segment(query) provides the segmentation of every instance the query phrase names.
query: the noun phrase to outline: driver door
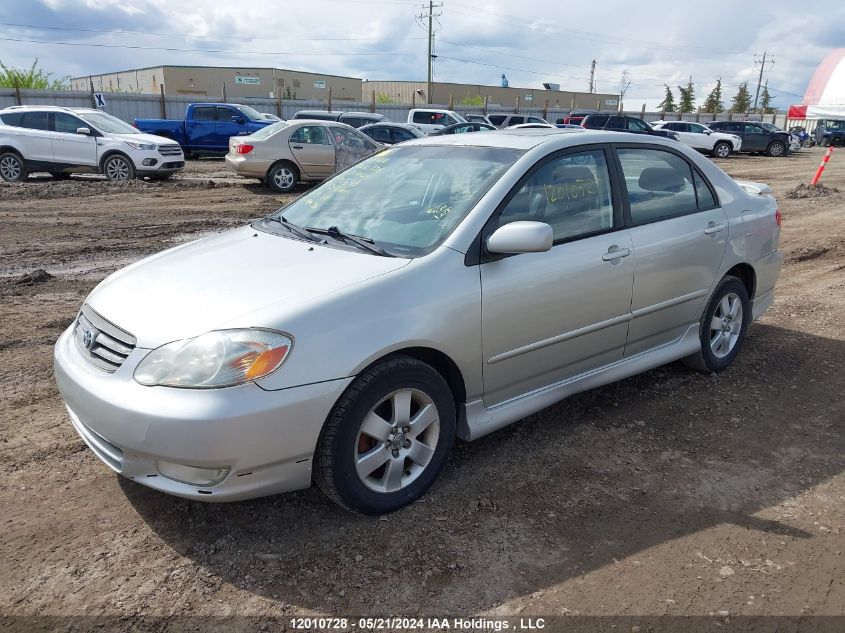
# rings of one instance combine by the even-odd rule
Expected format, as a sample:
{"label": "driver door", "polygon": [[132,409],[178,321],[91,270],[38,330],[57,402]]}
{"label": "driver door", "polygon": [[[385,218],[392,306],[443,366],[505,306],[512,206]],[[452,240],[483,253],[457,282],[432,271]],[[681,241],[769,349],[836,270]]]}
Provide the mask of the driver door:
{"label": "driver door", "polygon": [[[52,149],[54,162],[73,166],[82,166],[93,167],[97,165],[97,142],[94,131],[91,126],[75,116],[62,112],[54,112],[53,116],[52,137]],[[87,128],[91,129],[92,134],[77,134],[77,128]]]}

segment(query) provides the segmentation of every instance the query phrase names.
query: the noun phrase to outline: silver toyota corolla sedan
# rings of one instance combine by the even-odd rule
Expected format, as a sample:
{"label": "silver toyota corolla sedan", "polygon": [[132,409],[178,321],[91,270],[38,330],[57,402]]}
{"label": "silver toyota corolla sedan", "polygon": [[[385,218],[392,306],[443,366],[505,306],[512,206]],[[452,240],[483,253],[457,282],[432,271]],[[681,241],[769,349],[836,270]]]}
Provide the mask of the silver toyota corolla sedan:
{"label": "silver toyota corolla sedan", "polygon": [[55,375],[74,427],[85,442],[110,468],[144,485],[182,497],[211,501],[239,500],[319,485],[332,500],[361,513],[382,513],[399,508],[422,495],[440,473],[455,438],[473,440],[572,395],[681,358],[705,372],[728,367],[739,352],[749,324],[770,306],[782,259],[778,249],[780,213],[767,185],[735,182],[706,158],[672,140],[601,131],[529,129],[417,139],[382,151],[340,173],[277,212],[250,225],[167,250],[114,273],[95,288],[55,347]]}

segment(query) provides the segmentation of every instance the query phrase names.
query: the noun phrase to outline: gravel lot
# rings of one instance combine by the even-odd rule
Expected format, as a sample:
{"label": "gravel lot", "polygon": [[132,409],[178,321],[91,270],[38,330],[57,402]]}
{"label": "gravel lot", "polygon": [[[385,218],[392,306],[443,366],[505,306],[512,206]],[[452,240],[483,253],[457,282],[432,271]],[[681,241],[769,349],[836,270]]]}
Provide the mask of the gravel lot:
{"label": "gravel lot", "polygon": [[[188,626],[229,631],[280,627],[292,615],[568,615],[588,630],[609,630],[609,620],[583,620],[576,616],[713,615],[725,631],[743,628],[732,618],[749,615],[845,615],[845,318],[845,193],[792,199],[786,193],[811,177],[822,154],[816,148],[785,159],[741,156],[719,162],[732,176],[771,183],[785,217],[781,248],[787,257],[775,306],[753,327],[735,366],[719,375],[700,375],[676,363],[568,400],[472,444],[458,444],[440,480],[420,502],[388,517],[366,518],[343,512],[313,490],[236,504],[212,505],[171,498],[116,476],[86,448],[70,426],[52,379],[52,345],[94,285],[108,273],[145,255],[204,234],[236,226],[276,209],[288,199],[255,182],[230,178],[220,160],[191,161],[183,174],[171,182],[116,185],[88,178],[0,185],[0,513],[0,616],[117,616],[105,630],[138,630],[140,616],[154,617],[156,631]],[[5,620],[14,628],[86,628],[96,620]],[[822,182],[845,191],[845,155],[834,155]],[[232,622],[179,616],[252,616]],[[42,268],[50,276],[25,277]]]}

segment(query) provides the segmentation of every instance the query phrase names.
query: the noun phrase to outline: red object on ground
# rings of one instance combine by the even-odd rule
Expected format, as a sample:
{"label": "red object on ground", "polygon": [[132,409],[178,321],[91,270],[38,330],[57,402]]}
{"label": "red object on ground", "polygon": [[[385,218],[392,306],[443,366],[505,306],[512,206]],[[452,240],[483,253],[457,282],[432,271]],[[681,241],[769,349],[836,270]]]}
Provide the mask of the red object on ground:
{"label": "red object on ground", "polygon": [[828,149],[815,175],[811,181],[810,186],[816,186],[819,181],[826,166],[833,152],[834,148],[832,144]]}

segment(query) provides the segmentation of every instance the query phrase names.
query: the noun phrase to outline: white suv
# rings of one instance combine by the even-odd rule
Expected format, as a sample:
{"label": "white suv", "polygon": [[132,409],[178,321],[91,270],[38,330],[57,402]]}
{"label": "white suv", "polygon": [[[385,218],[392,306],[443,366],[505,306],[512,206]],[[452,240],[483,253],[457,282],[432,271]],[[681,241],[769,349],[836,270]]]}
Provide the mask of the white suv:
{"label": "white suv", "polygon": [[427,134],[431,132],[453,124],[467,122],[462,116],[455,112],[450,110],[426,108],[410,109],[406,123],[414,125]]}
{"label": "white suv", "polygon": [[96,109],[47,106],[13,106],[0,111],[0,177],[7,181],[25,180],[31,172],[41,171],[50,173],[56,178],[66,178],[72,173],[102,173],[110,180],[130,180],[137,177],[168,178],[184,167],[184,156],[180,146],[170,139],[143,133],[117,118]]}
{"label": "white suv", "polygon": [[719,158],[727,158],[732,153],[741,151],[742,138],[738,136],[716,131],[700,123],[679,121],[656,121],[651,123],[653,128],[673,131],[677,133],[681,142],[693,148]]}

